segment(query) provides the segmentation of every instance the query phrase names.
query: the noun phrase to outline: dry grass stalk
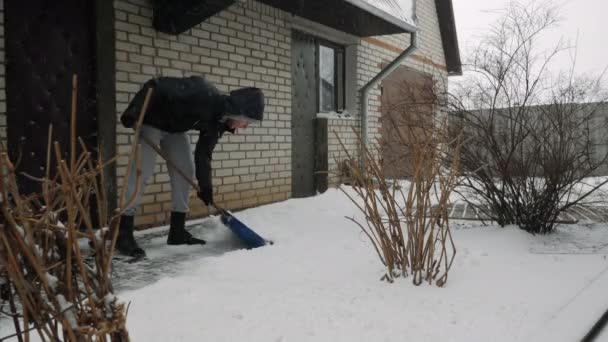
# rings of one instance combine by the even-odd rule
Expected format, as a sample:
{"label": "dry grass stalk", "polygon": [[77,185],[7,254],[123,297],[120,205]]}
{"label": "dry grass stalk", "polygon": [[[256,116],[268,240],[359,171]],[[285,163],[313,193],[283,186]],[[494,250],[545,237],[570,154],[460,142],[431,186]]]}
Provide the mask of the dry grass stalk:
{"label": "dry grass stalk", "polygon": [[[16,339],[28,341],[33,330],[45,341],[130,341],[126,326],[126,306],[114,297],[111,279],[112,257],[118,231],[119,216],[134,198],[126,199],[123,193],[120,207],[110,215],[105,190],[103,169],[115,161],[115,156],[106,161],[99,154],[95,160],[82,140],[76,137],[76,107],[75,103],[77,83],[75,75],[73,80],[70,159],[66,162],[61,153],[61,148],[57,142],[52,144],[52,127],[50,127],[46,162],[46,177],[40,180],[42,192],[25,196],[19,192],[16,169],[3,146],[0,146],[0,202],[2,219],[0,223],[0,265],[3,275],[8,281],[4,286],[3,297],[9,304],[9,315],[14,321]],[[83,254],[79,246],[84,243],[92,245],[93,253],[90,257]],[[150,90],[140,116],[142,117],[151,94]],[[54,162],[56,173],[51,179],[50,171]],[[133,151],[128,167],[139,158],[135,158]],[[93,217],[92,205],[96,206],[97,217]],[[94,229],[95,220],[101,229]],[[137,150],[134,139],[132,150]],[[80,153],[75,155],[79,145]],[[139,119],[137,129],[142,124]]]}
{"label": "dry grass stalk", "polygon": [[[350,217],[368,237],[387,271],[382,279],[393,282],[396,277],[413,276],[413,284],[420,285],[423,281],[440,286],[445,285],[456,251],[450,230],[447,208],[450,194],[454,189],[459,171],[458,158],[453,158],[451,164],[446,167],[442,166],[445,155],[459,150],[461,145],[458,141],[448,141],[447,128],[444,120],[422,130],[411,123],[418,121],[412,120],[409,125],[401,125],[398,130],[402,143],[409,148],[409,162],[399,167],[410,169],[409,186],[405,188],[385,175],[385,163],[376,157],[382,154],[378,143],[373,149],[360,148],[365,162],[361,164],[349,155],[346,164],[353,181],[355,195],[342,188],[344,192],[365,216],[365,222],[361,223]],[[414,139],[405,139],[404,130]]]}

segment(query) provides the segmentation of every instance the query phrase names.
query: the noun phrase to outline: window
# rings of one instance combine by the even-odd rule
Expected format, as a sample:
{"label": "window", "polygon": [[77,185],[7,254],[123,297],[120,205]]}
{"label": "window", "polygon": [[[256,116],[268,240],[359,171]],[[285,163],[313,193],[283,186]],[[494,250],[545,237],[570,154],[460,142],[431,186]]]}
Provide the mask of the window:
{"label": "window", "polygon": [[318,67],[319,73],[318,77],[319,83],[319,112],[341,112],[345,106],[345,98],[344,94],[345,82],[344,71],[345,57],[344,48],[340,46],[324,42],[319,42],[318,47]]}

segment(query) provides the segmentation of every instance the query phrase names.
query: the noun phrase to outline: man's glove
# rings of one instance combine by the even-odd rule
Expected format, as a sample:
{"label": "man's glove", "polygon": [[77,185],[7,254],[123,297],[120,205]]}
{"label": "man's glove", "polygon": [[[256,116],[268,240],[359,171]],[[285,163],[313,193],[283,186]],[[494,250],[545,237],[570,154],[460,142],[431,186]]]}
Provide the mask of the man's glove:
{"label": "man's glove", "polygon": [[213,189],[211,188],[204,187],[200,189],[200,190],[197,194],[200,199],[208,206],[214,203],[213,200]]}

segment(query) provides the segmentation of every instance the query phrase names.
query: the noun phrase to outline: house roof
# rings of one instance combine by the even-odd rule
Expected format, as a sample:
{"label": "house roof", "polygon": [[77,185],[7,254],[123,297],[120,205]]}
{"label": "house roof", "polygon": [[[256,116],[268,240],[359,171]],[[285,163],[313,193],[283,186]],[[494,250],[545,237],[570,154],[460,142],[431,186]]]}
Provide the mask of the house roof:
{"label": "house roof", "polygon": [[406,32],[411,32],[416,30],[414,4],[414,0],[345,0],[348,2],[368,12],[386,20],[401,28]]}
{"label": "house roof", "polygon": [[452,0],[435,0],[440,29],[447,68],[449,75],[462,75],[462,67],[457,36]]}
{"label": "house roof", "polygon": [[[415,0],[293,0],[289,1],[277,0],[259,0],[269,5],[347,33],[362,37],[410,32],[416,31],[415,6]],[[435,0],[447,70],[450,75],[462,75],[462,68],[453,8],[452,0]]]}
{"label": "house roof", "polygon": [[[412,32],[416,32],[415,0],[260,0],[258,1],[338,30],[362,37]],[[236,0],[216,0],[200,8],[198,1],[177,0],[172,2],[155,4],[153,25],[156,29],[162,32],[177,34],[181,33],[234,3]],[[462,70],[452,4],[452,0],[435,0],[447,68],[450,75],[462,75]]]}
{"label": "house roof", "polygon": [[[363,37],[411,32],[416,30],[413,19],[408,17],[409,10],[402,7],[398,4],[398,0],[294,0],[287,1],[283,0],[258,0],[261,2],[293,14],[324,25],[359,37]],[[399,0],[407,4],[412,0]]]}

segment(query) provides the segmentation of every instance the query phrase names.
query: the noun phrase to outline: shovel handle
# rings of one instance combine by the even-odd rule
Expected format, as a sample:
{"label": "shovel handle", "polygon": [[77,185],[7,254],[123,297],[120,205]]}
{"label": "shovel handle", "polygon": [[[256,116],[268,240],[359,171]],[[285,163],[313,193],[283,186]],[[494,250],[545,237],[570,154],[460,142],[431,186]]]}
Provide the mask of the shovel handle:
{"label": "shovel handle", "polygon": [[[187,175],[171,161],[171,160],[157,145],[144,135],[139,135],[145,143],[154,149],[157,154],[158,154],[175,170],[199,193],[200,189],[198,185],[191,177]],[[215,208],[219,213],[223,215],[227,215],[228,213],[226,210],[213,203],[210,205]]]}

